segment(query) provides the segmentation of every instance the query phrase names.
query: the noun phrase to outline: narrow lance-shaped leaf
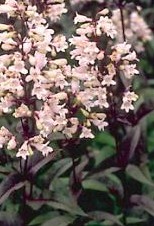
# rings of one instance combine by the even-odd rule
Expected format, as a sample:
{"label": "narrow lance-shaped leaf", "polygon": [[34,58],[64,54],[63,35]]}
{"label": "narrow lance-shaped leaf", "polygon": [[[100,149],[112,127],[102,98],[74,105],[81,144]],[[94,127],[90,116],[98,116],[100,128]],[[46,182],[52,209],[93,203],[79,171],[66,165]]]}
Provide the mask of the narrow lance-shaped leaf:
{"label": "narrow lance-shaped leaf", "polygon": [[4,179],[0,185],[0,204],[1,204],[15,191],[21,188],[25,185],[26,181],[23,181],[23,179],[20,174],[16,173],[12,173],[14,174],[10,174],[6,179]]}
{"label": "narrow lance-shaped leaf", "polygon": [[154,183],[148,178],[144,174],[139,167],[131,164],[129,164],[126,169],[127,174],[134,179],[144,184],[146,184],[150,186],[154,187]]}
{"label": "narrow lance-shaped leaf", "polygon": [[66,215],[64,216],[60,216],[53,218],[50,220],[49,220],[43,224],[41,225],[44,226],[67,226],[71,224],[75,219],[75,218],[68,215],[69,216]]}
{"label": "narrow lance-shaped leaf", "polygon": [[132,203],[138,205],[139,208],[145,211],[154,217],[154,199],[153,201],[150,197],[143,195],[132,195],[130,200],[131,200]]}
{"label": "narrow lance-shaped leaf", "polygon": [[28,168],[30,168],[28,173],[32,175],[34,175],[44,166],[48,163],[53,160],[57,153],[58,152],[54,152],[50,154],[46,157],[43,156],[40,158],[38,160],[35,164],[30,167]]}
{"label": "narrow lance-shaped leaf", "polygon": [[116,216],[107,212],[99,211],[93,211],[95,212],[90,212],[88,215],[95,220],[101,221],[102,220],[108,220],[119,226],[123,226],[123,225],[120,221],[119,219],[123,216],[122,215],[118,216]]}
{"label": "narrow lance-shaped leaf", "polygon": [[131,129],[128,133],[123,140],[120,145],[120,146],[119,150],[120,149],[118,157],[118,165],[124,167],[126,166],[128,162],[133,156],[135,152],[135,151],[140,139],[141,131],[140,125],[138,125],[132,128]]}

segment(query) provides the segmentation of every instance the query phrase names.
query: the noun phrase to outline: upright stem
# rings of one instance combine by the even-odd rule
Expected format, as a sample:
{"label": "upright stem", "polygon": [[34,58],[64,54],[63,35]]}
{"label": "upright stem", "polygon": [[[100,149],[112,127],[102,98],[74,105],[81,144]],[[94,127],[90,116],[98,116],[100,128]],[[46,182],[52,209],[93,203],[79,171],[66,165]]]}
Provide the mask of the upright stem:
{"label": "upright stem", "polygon": [[126,40],[125,30],[124,17],[123,8],[123,4],[120,2],[119,6],[121,18],[122,29],[123,39],[124,43]]}
{"label": "upright stem", "polygon": [[[26,221],[27,223],[26,205],[26,185],[24,185],[22,193],[22,208],[21,213],[23,222],[23,226],[25,226],[27,225]],[[21,118],[21,122],[23,133],[23,139],[24,141],[28,139],[29,139],[30,135],[30,129],[29,122],[28,118]],[[21,17],[22,23],[22,28],[21,43],[21,47],[22,60],[25,61],[26,59],[26,58],[23,47],[24,39],[22,36],[24,33],[24,28],[25,28],[27,32],[27,28],[28,29],[26,20],[24,19],[26,18]],[[25,76],[22,76],[22,80],[24,89],[24,101],[27,106],[29,106],[29,99],[30,97],[28,92],[27,85],[25,80]],[[20,161],[20,165],[21,173],[23,177],[23,180],[26,180],[27,176],[28,156],[22,165],[22,161]]]}
{"label": "upright stem", "polygon": [[[126,167],[124,166],[122,170],[122,176],[121,180],[123,185],[123,199],[122,201],[123,221],[124,226],[127,226],[127,199],[128,201],[127,195],[128,197],[127,192],[128,194],[127,190],[127,186],[126,173]],[[123,0],[119,0],[119,6],[121,18],[122,33],[123,37],[123,41],[126,42],[125,26],[124,19],[123,7],[124,8]]]}
{"label": "upright stem", "polygon": [[[26,210],[26,184],[23,188],[22,195],[22,205],[21,214],[23,222],[23,226],[26,226],[26,217],[27,219]],[[23,166],[21,163],[21,170],[23,177],[24,181],[26,178],[27,172],[28,158],[27,156],[26,161],[25,159]]]}
{"label": "upright stem", "polygon": [[75,187],[78,183],[77,177],[76,174],[76,165],[74,157],[72,157],[72,161],[73,165],[72,167],[73,167],[72,171],[73,169],[73,175],[74,183]]}

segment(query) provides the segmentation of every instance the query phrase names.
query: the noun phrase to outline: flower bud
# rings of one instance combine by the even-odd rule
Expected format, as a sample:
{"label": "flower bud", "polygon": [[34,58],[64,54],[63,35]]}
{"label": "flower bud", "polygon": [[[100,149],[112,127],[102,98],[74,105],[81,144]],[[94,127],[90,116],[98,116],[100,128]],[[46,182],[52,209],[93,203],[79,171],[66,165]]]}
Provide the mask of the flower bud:
{"label": "flower bud", "polygon": [[0,24],[0,31],[9,30],[10,30],[12,26],[10,25],[4,24]]}
{"label": "flower bud", "polygon": [[14,136],[13,136],[9,142],[8,143],[7,148],[8,150],[12,150],[15,149],[17,144]]}

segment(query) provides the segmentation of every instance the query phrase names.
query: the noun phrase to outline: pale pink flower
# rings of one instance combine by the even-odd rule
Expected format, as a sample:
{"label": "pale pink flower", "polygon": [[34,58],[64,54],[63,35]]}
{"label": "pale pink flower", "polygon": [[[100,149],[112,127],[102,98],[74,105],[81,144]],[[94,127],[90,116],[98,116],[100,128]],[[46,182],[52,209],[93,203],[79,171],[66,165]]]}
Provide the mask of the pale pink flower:
{"label": "pale pink flower", "polygon": [[114,85],[116,85],[116,83],[113,79],[113,76],[111,75],[107,75],[103,76],[103,81],[100,83],[103,85],[109,86]]}
{"label": "pale pink flower", "polygon": [[120,70],[123,72],[125,77],[129,79],[132,79],[130,78],[134,77],[134,75],[139,74],[139,72],[136,68],[136,64],[124,64],[120,66]]}
{"label": "pale pink flower", "polygon": [[14,113],[13,114],[14,117],[17,118],[27,117],[31,117],[32,113],[29,109],[27,105],[26,107],[26,105],[22,103],[20,107],[16,108]]}
{"label": "pale pink flower", "polygon": [[92,20],[92,19],[87,17],[83,15],[81,15],[77,13],[76,12],[76,17],[74,19],[74,24],[87,22],[91,22]]}
{"label": "pale pink flower", "polygon": [[17,144],[16,140],[14,136],[12,136],[12,137],[9,141],[7,145],[7,149],[10,150],[12,150],[16,148]]}
{"label": "pale pink flower", "polygon": [[41,53],[37,51],[36,51],[34,55],[35,61],[35,68],[39,70],[41,70],[44,66],[45,68],[46,63],[47,65],[47,60],[46,55]]}
{"label": "pale pink flower", "polygon": [[93,24],[89,23],[83,23],[85,24],[81,24],[79,28],[76,29],[76,33],[79,35],[83,36],[86,35],[86,36],[91,37],[93,33],[94,35],[95,31],[95,26]]}
{"label": "pale pink flower", "polygon": [[6,145],[7,143],[8,147],[12,147],[15,148],[16,146],[15,138],[9,130],[3,126],[0,128],[0,148],[1,148],[5,145]]}
{"label": "pale pink flower", "polygon": [[27,54],[31,51],[32,45],[32,43],[30,39],[26,38],[23,40],[23,47],[22,46],[19,48],[23,48],[23,50],[25,54]]}
{"label": "pale pink flower", "polygon": [[115,38],[115,37],[117,33],[116,28],[113,23],[111,19],[107,16],[103,17],[105,16],[100,16],[99,20],[97,22],[96,33],[99,37],[102,33],[102,32],[107,34],[106,35],[112,38],[112,39]]}
{"label": "pale pink flower", "polygon": [[127,55],[121,58],[124,60],[132,61],[136,60],[135,61],[137,60],[138,62],[137,56],[135,51],[132,52]]}
{"label": "pale pink flower", "polygon": [[112,49],[115,49],[117,52],[118,53],[121,55],[127,54],[130,53],[131,45],[126,42],[122,42],[124,43],[119,43],[113,46]]}
{"label": "pale pink flower", "polygon": [[44,100],[44,102],[51,93],[49,89],[50,87],[50,85],[41,83],[39,82],[35,82],[32,90],[32,96],[36,96],[38,100]]}
{"label": "pale pink flower", "polygon": [[29,71],[25,68],[25,64],[24,61],[20,60],[15,60],[14,63],[14,65],[10,66],[9,69],[10,71],[19,72],[23,74],[27,74],[28,72]]}
{"label": "pale pink flower", "polygon": [[130,110],[134,110],[134,107],[131,101],[127,100],[128,101],[124,101],[121,106],[121,109],[124,110],[128,113]]}
{"label": "pale pink flower", "polygon": [[66,41],[66,37],[64,35],[58,34],[60,35],[55,36],[52,42],[52,46],[54,46],[57,52],[65,52],[65,51],[68,47],[68,45]]}
{"label": "pale pink flower", "polygon": [[22,157],[25,161],[27,157],[33,154],[33,152],[28,140],[26,140],[19,149],[16,155],[16,157]]}
{"label": "pale pink flower", "polygon": [[138,96],[133,92],[128,91],[124,93],[123,102],[121,106],[122,111],[124,109],[128,114],[129,110],[134,110],[134,106],[133,106],[132,102],[137,100],[138,98]]}
{"label": "pale pink flower", "polygon": [[11,107],[15,104],[15,100],[13,96],[9,93],[7,93],[6,96],[0,98],[0,111],[5,113],[9,113],[13,111],[12,110]]}
{"label": "pale pink flower", "polygon": [[94,138],[94,134],[93,136],[91,129],[86,128],[88,127],[83,126],[82,129],[82,133],[80,134],[80,138]]}
{"label": "pale pink flower", "polygon": [[62,0],[62,3],[58,4],[51,4],[50,6],[50,3],[47,7],[47,9],[46,14],[50,17],[51,21],[54,21],[55,22],[60,19],[60,18],[62,14],[67,12],[67,9],[65,7],[65,2],[64,4]]}
{"label": "pale pink flower", "polygon": [[44,144],[40,143],[32,144],[32,146],[34,146],[37,150],[41,152],[43,156],[47,156],[48,154],[53,152],[53,148],[48,146],[49,142],[48,142]]}
{"label": "pale pink flower", "polygon": [[130,16],[130,24],[131,28],[134,33],[135,34],[144,41],[148,41],[152,39],[152,33],[148,26],[144,20],[138,13],[139,12],[132,12]]}

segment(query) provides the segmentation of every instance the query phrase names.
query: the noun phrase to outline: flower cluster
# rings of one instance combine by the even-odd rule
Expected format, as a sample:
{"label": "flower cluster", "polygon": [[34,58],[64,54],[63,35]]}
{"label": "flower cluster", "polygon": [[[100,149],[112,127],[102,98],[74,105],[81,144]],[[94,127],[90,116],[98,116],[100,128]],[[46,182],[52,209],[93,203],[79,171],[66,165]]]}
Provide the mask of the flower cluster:
{"label": "flower cluster", "polygon": [[[86,138],[94,138],[92,130],[94,126],[101,130],[108,125],[107,118],[107,114],[110,109],[110,104],[111,98],[114,94],[114,88],[121,76],[130,81],[135,75],[139,73],[136,67],[137,58],[135,52],[131,50],[131,45],[125,42],[124,43],[112,44],[118,33],[112,20],[108,15],[108,10],[106,9],[98,13],[95,20],[82,15],[77,14],[74,19],[74,23],[77,27],[76,34],[67,41],[65,36],[61,34],[57,34],[49,25],[48,20],[57,21],[62,13],[66,13],[65,5],[62,0],[48,0],[45,8],[43,2],[38,0],[36,4],[29,0],[20,1],[12,0],[6,0],[4,4],[0,5],[0,13],[6,13],[8,18],[14,18],[15,24],[9,24],[9,19],[7,24],[0,24],[0,42],[3,53],[0,57],[0,111],[1,115],[9,114],[17,120],[21,125],[21,129],[18,133],[23,137],[11,133],[3,126],[0,131],[0,148],[7,146],[7,149],[18,149],[16,157],[21,157],[25,159],[37,149],[45,156],[53,151],[50,142],[55,133],[60,133],[68,139],[73,137]],[[120,101],[121,109],[127,112],[134,109],[132,102],[137,100],[137,95],[127,87],[127,92],[124,93]],[[62,57],[70,45],[70,58],[75,62],[75,66],[71,66],[68,62],[66,58]],[[108,40],[107,44],[103,47],[102,43],[103,37]]]}
{"label": "flower cluster", "polygon": [[90,2],[95,1],[99,3],[103,3],[105,1],[103,0],[71,0],[71,4],[73,5],[81,3],[84,4]]}
{"label": "flower cluster", "polygon": [[[152,40],[152,33],[148,26],[141,15],[136,11],[134,11],[130,13],[127,12],[129,11],[124,10],[124,18],[125,34],[127,39],[129,43],[131,43],[137,52],[140,52],[144,51],[144,43],[148,41]],[[117,30],[122,30],[121,18],[120,11],[121,10],[117,9],[112,11],[112,19],[114,23],[117,28]],[[117,38],[117,40],[118,42],[123,40],[122,33],[119,32]]]}

